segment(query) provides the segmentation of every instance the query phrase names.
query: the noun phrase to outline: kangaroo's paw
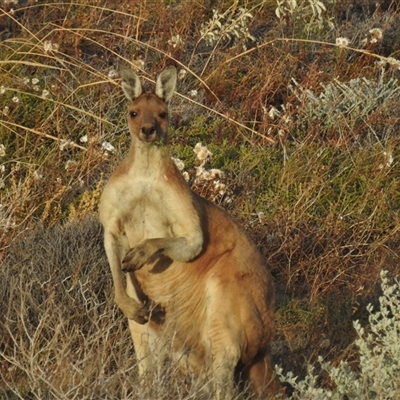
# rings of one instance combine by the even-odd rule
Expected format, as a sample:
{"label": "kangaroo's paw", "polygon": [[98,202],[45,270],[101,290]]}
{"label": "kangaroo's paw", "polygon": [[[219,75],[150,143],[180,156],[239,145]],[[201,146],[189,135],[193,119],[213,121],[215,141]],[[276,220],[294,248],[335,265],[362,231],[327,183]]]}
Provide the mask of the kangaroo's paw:
{"label": "kangaroo's paw", "polygon": [[118,306],[124,314],[127,319],[133,320],[139,324],[144,324],[148,322],[150,318],[151,311],[150,302],[146,302],[145,304],[139,302],[127,296],[123,299],[115,300]]}
{"label": "kangaroo's paw", "polygon": [[153,262],[159,257],[162,252],[162,250],[156,247],[151,240],[146,240],[141,244],[130,249],[122,261],[122,271],[127,272],[133,272],[138,270],[144,266],[148,262]]}
{"label": "kangaroo's paw", "polygon": [[125,256],[122,262],[122,271],[127,273],[136,271],[143,267],[148,260],[152,254],[149,254],[145,246],[141,245],[131,248]]}

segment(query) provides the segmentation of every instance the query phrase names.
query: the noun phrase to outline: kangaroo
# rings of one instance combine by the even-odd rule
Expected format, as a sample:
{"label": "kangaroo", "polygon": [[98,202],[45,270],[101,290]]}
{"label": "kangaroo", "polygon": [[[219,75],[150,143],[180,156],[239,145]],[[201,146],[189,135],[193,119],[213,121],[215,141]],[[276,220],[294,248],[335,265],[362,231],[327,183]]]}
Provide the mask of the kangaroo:
{"label": "kangaroo", "polygon": [[183,178],[170,157],[168,142],[168,103],[175,89],[177,76],[175,67],[168,67],[157,78],[154,92],[144,92],[139,77],[130,69],[121,70],[122,90],[130,103],[128,109],[128,124],[131,137],[131,146],[125,159],[112,175],[105,187],[100,200],[99,214],[104,230],[104,243],[114,282],[116,303],[128,320],[138,363],[139,375],[148,380],[166,356],[170,357],[188,374],[199,379],[207,379],[209,391],[215,399],[227,400],[233,397],[234,377],[238,372],[252,383],[255,392],[268,398],[280,390],[274,375],[269,347],[274,332],[274,294],[272,278],[255,245],[240,226],[220,207],[194,193]]}

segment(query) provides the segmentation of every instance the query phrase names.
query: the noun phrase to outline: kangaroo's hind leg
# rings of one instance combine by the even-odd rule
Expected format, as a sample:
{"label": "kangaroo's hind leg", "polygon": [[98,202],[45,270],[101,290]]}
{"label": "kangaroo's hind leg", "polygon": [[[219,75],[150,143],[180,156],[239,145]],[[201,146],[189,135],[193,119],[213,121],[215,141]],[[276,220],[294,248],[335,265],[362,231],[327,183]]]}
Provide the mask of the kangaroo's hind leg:
{"label": "kangaroo's hind leg", "polygon": [[280,393],[284,395],[284,389],[280,385],[276,376],[272,361],[272,357],[269,348],[268,349],[258,354],[244,372],[245,377],[251,382],[253,390],[259,395],[261,399],[275,399],[275,396]]}

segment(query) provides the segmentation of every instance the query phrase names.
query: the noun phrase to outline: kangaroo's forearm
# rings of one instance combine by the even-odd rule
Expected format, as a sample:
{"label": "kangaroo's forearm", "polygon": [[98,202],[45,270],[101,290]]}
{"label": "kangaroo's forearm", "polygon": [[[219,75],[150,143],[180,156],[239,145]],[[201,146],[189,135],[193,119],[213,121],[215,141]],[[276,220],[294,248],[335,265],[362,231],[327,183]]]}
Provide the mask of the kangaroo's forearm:
{"label": "kangaroo's forearm", "polygon": [[143,267],[146,263],[154,261],[162,255],[169,257],[171,260],[181,262],[189,262],[199,255],[203,246],[203,237],[200,235],[193,235],[195,236],[171,238],[151,238],[132,248],[128,251],[122,263],[123,272],[129,272],[137,270]]}
{"label": "kangaroo's forearm", "polygon": [[192,260],[199,255],[202,249],[203,245],[203,237],[178,237],[176,238],[166,238],[160,240],[160,245],[164,244],[162,253],[170,258],[175,261],[182,262],[187,262]]}

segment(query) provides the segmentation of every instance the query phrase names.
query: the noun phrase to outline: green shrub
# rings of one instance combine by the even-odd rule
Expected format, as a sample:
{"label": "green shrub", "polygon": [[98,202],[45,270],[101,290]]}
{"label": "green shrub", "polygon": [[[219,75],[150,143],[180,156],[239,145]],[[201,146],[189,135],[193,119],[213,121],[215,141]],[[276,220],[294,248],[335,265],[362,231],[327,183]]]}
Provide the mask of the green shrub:
{"label": "green shrub", "polygon": [[379,299],[379,308],[375,310],[371,303],[366,307],[369,314],[369,327],[363,328],[359,321],[355,321],[354,325],[358,338],[355,343],[359,350],[359,371],[354,371],[346,361],[341,361],[338,366],[334,366],[329,362],[324,362],[321,356],[319,360],[322,371],[326,372],[335,386],[332,390],[319,387],[319,377],[314,374],[314,368],[309,366],[309,371],[304,380],[300,381],[290,372],[285,375],[282,374],[282,369],[278,368],[278,373],[282,382],[287,382],[294,388],[295,392],[290,399],[310,399],[315,400],[332,399],[337,400],[342,399],[357,400],[380,399],[395,399],[400,397],[400,344],[399,340],[400,324],[400,282],[397,277],[394,284],[390,286],[386,271],[381,271],[382,289],[382,294]]}

